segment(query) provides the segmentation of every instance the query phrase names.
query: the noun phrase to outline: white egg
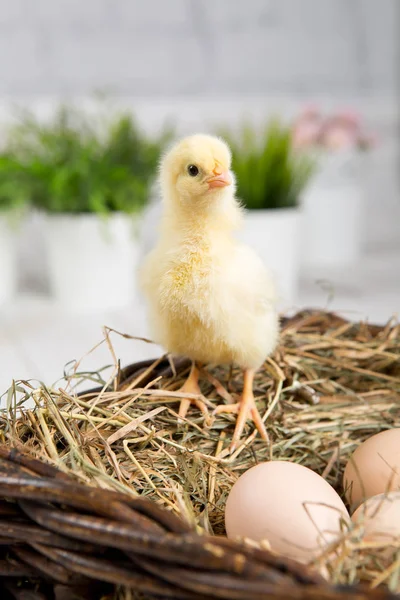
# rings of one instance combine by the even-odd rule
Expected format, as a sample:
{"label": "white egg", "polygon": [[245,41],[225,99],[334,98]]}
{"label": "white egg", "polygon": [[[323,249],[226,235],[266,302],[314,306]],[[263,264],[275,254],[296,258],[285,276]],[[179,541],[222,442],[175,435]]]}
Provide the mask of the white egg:
{"label": "white egg", "polygon": [[321,477],[310,469],[297,464],[285,461],[270,461],[253,467],[243,474],[234,485],[227,499],[225,518],[227,535],[231,538],[249,538],[256,541],[267,540],[273,551],[298,560],[308,561],[315,557],[331,542],[340,536],[342,525],[349,522],[349,515],[342,501],[334,489]]}
{"label": "white egg", "polygon": [[352,521],[361,525],[364,532],[364,541],[371,542],[381,542],[387,545],[400,542],[400,492],[388,492],[390,493],[376,495],[359,506],[352,516]]}
{"label": "white egg", "polygon": [[399,490],[400,486],[400,428],[394,428],[379,433],[367,439],[356,449],[346,466],[343,479],[343,485],[349,504],[355,509],[362,502],[373,496],[391,491]]}

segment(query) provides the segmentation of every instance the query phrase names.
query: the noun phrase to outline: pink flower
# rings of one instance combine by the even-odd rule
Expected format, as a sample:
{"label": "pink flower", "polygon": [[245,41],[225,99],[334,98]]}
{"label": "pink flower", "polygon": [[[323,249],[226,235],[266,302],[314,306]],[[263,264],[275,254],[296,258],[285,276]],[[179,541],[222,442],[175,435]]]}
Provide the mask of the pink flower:
{"label": "pink flower", "polygon": [[347,128],[343,127],[339,125],[335,125],[327,129],[325,132],[323,140],[323,145],[328,148],[333,150],[344,149],[348,149],[357,145],[357,139],[353,133]]}
{"label": "pink flower", "polygon": [[312,146],[316,143],[319,135],[321,124],[321,119],[319,111],[315,107],[311,106],[303,111],[293,125],[292,130],[292,139],[293,147],[297,149]]}
{"label": "pink flower", "polygon": [[330,117],[323,117],[318,109],[315,105],[310,105],[306,107],[295,121],[292,127],[292,137],[293,147],[296,149],[316,148],[320,147],[332,150],[344,150],[352,148],[365,150],[375,145],[377,140],[374,137],[364,134],[362,130],[360,115],[355,111],[347,109],[342,110]]}
{"label": "pink flower", "polygon": [[357,129],[361,126],[360,118],[359,114],[352,110],[343,110],[337,114],[337,118],[341,120],[342,122],[346,123],[350,126],[356,127]]}

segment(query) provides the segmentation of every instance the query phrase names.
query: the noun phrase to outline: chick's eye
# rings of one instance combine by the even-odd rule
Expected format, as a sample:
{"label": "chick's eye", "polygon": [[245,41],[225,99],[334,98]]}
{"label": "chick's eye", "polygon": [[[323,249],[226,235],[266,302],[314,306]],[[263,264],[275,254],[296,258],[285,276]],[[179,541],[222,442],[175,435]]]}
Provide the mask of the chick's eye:
{"label": "chick's eye", "polygon": [[198,175],[199,171],[198,167],[196,165],[192,164],[190,164],[187,169],[188,172],[190,176],[194,177]]}

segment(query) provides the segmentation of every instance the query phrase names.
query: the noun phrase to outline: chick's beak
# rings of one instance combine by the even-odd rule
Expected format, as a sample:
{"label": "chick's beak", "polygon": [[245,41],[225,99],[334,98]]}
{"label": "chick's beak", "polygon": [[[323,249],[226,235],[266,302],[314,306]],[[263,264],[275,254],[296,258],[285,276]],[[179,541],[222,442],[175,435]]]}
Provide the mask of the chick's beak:
{"label": "chick's beak", "polygon": [[213,171],[213,176],[207,179],[208,184],[210,189],[228,186],[232,183],[232,179],[229,170],[224,170],[218,166]]}

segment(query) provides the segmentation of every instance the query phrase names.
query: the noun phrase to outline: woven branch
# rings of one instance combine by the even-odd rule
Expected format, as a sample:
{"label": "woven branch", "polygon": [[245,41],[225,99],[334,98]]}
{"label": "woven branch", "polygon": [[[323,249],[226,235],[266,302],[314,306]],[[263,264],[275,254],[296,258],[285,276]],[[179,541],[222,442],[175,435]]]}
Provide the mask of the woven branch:
{"label": "woven branch", "polygon": [[89,600],[113,595],[116,586],[127,586],[149,598],[165,598],[202,600],[223,598],[234,600],[333,600],[343,598],[358,600],[388,600],[397,597],[385,591],[360,588],[332,588],[321,577],[294,562],[277,557],[270,552],[235,543],[224,538],[199,535],[181,519],[150,501],[77,483],[73,478],[45,463],[2,445],[0,449],[0,599],[41,600],[57,598]]}

